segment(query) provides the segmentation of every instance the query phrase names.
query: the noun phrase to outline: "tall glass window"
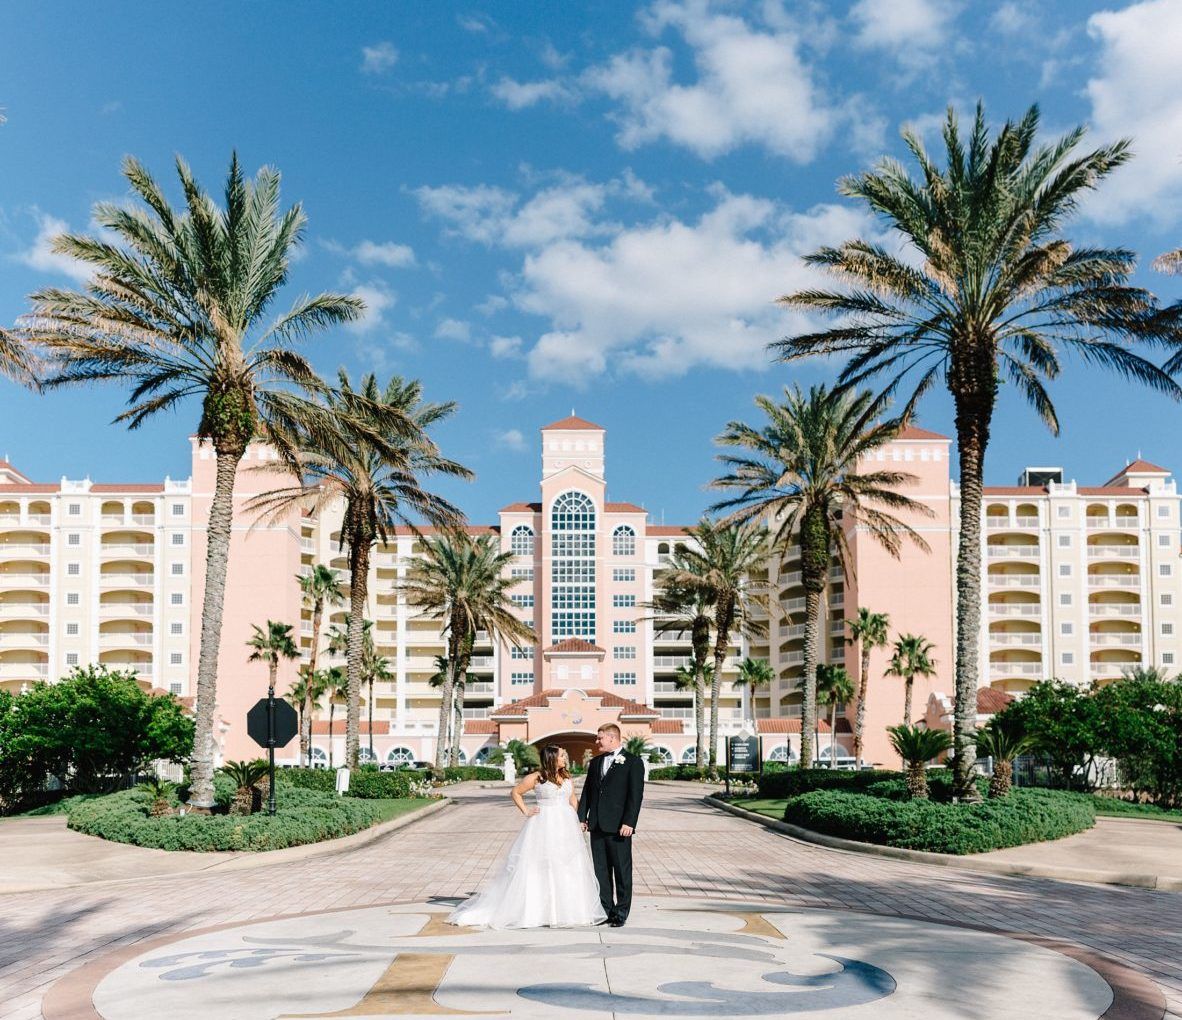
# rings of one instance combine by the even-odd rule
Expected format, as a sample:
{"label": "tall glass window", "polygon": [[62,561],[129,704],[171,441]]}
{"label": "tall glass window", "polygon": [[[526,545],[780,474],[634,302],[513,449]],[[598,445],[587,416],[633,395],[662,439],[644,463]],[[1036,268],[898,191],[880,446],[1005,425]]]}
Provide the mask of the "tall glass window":
{"label": "tall glass window", "polygon": [[511,537],[511,552],[517,556],[532,556],[534,552],[534,531],[526,525],[519,525],[512,530]]}
{"label": "tall glass window", "polygon": [[555,642],[571,636],[594,641],[596,629],[595,553],[595,507],[589,496],[576,492],[567,492],[558,496],[551,509],[552,553],[551,640]]}
{"label": "tall glass window", "polygon": [[626,525],[620,525],[613,533],[613,555],[620,556],[635,556],[636,533],[632,528]]}

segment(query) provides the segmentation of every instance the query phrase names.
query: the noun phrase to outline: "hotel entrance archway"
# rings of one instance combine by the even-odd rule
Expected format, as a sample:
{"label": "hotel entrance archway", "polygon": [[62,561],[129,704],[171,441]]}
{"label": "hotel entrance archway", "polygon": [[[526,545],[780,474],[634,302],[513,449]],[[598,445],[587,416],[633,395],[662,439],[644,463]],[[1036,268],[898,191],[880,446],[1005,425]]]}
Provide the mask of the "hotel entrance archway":
{"label": "hotel entrance archway", "polygon": [[572,731],[561,733],[552,734],[535,741],[533,745],[540,753],[543,747],[549,744],[555,744],[565,749],[572,764],[583,764],[597,753],[596,746],[596,734]]}

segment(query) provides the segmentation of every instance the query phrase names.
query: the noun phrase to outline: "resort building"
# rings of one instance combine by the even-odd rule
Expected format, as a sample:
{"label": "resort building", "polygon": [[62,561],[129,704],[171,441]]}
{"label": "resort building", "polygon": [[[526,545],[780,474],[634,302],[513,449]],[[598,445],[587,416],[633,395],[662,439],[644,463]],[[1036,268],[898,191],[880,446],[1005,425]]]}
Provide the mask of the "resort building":
{"label": "resort building", "polygon": [[[507,740],[562,743],[578,759],[591,748],[598,725],[616,721],[627,735],[643,735],[667,762],[694,760],[693,693],[677,686],[677,668],[691,661],[689,635],[648,611],[657,575],[687,528],[651,524],[642,505],[607,501],[606,430],[574,416],[541,428],[541,470],[536,500],[512,503],[472,532],[494,535],[513,556],[514,606],[539,639],[529,648],[477,637],[464,706],[464,758],[471,762]],[[190,699],[195,693],[208,518],[216,464],[211,450],[193,441],[191,480],[153,484],[37,483],[0,461],[0,686],[15,689],[92,661],[135,670],[145,684]],[[981,669],[980,712],[988,715],[1041,677],[1056,676],[1082,685],[1110,681],[1134,665],[1176,669],[1182,599],[1178,495],[1167,470],[1137,459],[1100,486],[1079,487],[1056,468],[1027,468],[1017,486],[986,488],[983,499]],[[850,557],[846,572],[834,565],[822,621],[823,657],[858,676],[859,651],[847,643],[845,622],[861,605],[889,615],[891,635],[920,633],[935,645],[936,676],[915,679],[912,719],[945,725],[951,705],[959,493],[950,476],[948,437],[911,426],[865,467],[889,467],[915,476],[906,492],[929,510],[908,519],[925,544],[905,543],[894,558],[852,516],[843,521]],[[247,662],[252,625],[274,620],[293,623],[306,660],[313,642],[311,609],[303,604],[297,578],[320,562],[335,568],[347,592],[347,558],[339,543],[343,505],[278,521],[260,521],[245,510],[253,495],[290,484],[265,445],[252,445],[239,473],[220,655],[216,736],[223,759],[257,755],[245,732],[245,710],[265,691],[267,669]],[[424,618],[399,595],[398,582],[421,549],[419,537],[403,528],[372,555],[367,616],[393,679],[362,693],[361,755],[392,763],[433,759],[440,695],[430,682],[445,647],[440,620]],[[804,597],[797,546],[768,561],[770,612],[764,636],[735,635],[724,669],[719,713],[722,736],[756,731],[768,759],[795,760],[799,750]],[[886,675],[890,647],[871,655],[865,755],[872,762],[892,761],[884,727],[903,721],[903,682]],[[330,737],[327,705],[315,717],[313,755],[318,762],[342,762],[345,706],[337,702]],[[835,734],[823,708],[816,747],[821,757],[850,755],[853,704],[839,706]],[[776,680],[753,694],[733,686],[743,656],[767,659]],[[327,652],[327,628],[344,625],[347,604],[325,607],[319,663],[344,665]],[[280,691],[295,682],[299,661],[280,669]],[[295,740],[280,757],[295,762]]]}

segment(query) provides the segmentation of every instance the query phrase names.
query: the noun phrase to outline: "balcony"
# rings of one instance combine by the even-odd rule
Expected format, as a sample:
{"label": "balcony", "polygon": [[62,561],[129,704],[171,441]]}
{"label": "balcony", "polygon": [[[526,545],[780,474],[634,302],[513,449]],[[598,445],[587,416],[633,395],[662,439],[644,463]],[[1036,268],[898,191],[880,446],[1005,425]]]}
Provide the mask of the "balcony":
{"label": "balcony", "polygon": [[486,695],[490,696],[494,694],[494,684],[490,681],[470,681],[465,684],[465,693],[468,695]]}
{"label": "balcony", "polygon": [[33,680],[44,679],[48,677],[48,664],[43,662],[33,662],[31,663],[0,663],[0,681],[21,680]]}
{"label": "balcony", "polygon": [[305,538],[300,538],[300,547],[302,551],[312,553],[316,551],[316,544],[313,539]]}
{"label": "balcony", "polygon": [[990,662],[988,668],[989,677],[991,681],[1012,677],[1028,677],[1041,678],[1045,672],[1042,663],[1008,663]]}
{"label": "balcony", "polygon": [[0,588],[7,589],[37,588],[48,587],[50,583],[50,575],[48,571],[33,573],[0,572]]}
{"label": "balcony", "polygon": [[492,711],[492,707],[484,707],[472,708],[466,707],[462,709],[463,718],[467,720],[479,720],[488,719]]}
{"label": "balcony", "polygon": [[49,602],[0,602],[0,616],[9,617],[49,616]]}
{"label": "balcony", "polygon": [[1139,603],[1090,603],[1089,608],[1089,615],[1095,617],[1141,617],[1141,607]]}
{"label": "balcony", "polygon": [[50,525],[52,522],[52,515],[41,513],[29,513],[26,518],[27,523],[38,525]]}
{"label": "balcony", "polygon": [[805,629],[805,624],[781,624],[779,628],[779,635],[782,639],[795,640],[803,638]]}
{"label": "balcony", "polygon": [[1041,616],[1041,603],[990,603],[988,609],[990,615],[1002,617],[1019,616]]}
{"label": "balcony", "polygon": [[1022,558],[1029,559],[1038,559],[1040,554],[1040,547],[1036,544],[1029,544],[1025,545],[987,545],[987,555],[992,559]]}
{"label": "balcony", "polygon": [[1140,575],[1096,574],[1090,574],[1088,578],[1088,586],[1092,588],[1107,588],[1140,589]]}
{"label": "balcony", "polygon": [[43,647],[49,645],[49,637],[48,632],[38,631],[0,631],[0,648],[6,649],[21,648],[37,646]]}
{"label": "balcony", "polygon": [[1025,530],[1038,528],[1039,520],[1037,516],[1021,516],[1012,518],[996,516],[986,517],[986,530],[1020,529]]}
{"label": "balcony", "polygon": [[1118,516],[1113,518],[1103,517],[1088,517],[1086,526],[1090,530],[1131,530],[1139,527],[1139,518],[1135,516]]}
{"label": "balcony", "polygon": [[1143,640],[1143,634],[1139,633],[1092,633],[1090,637],[1090,644],[1097,646],[1111,646],[1140,648]]}
{"label": "balcony", "polygon": [[662,718],[669,719],[693,719],[695,716],[695,709],[691,707],[682,707],[660,706],[656,708]]}
{"label": "balcony", "polygon": [[99,576],[103,587],[151,587],[154,583],[154,575],[150,573],[104,573]]}
{"label": "balcony", "polygon": [[2,543],[0,547],[0,559],[23,558],[31,557],[35,558],[49,556],[51,547],[48,543]]}
{"label": "balcony", "polygon": [[495,661],[495,657],[490,655],[475,655],[470,658],[469,665],[469,669],[489,669],[493,668]]}
{"label": "balcony", "polygon": [[655,655],[652,660],[654,669],[662,669],[669,670],[691,665],[693,661],[692,656],[683,656]]}
{"label": "balcony", "polygon": [[1015,588],[1040,588],[1041,580],[1039,574],[989,574],[987,580],[988,585],[992,587]]}
{"label": "balcony", "polygon": [[1042,633],[1003,633],[991,632],[988,637],[991,644],[1005,647],[1016,646],[1042,646]]}
{"label": "balcony", "polygon": [[134,673],[139,676],[152,676],[154,671],[154,665],[150,662],[120,661],[108,660],[101,663],[104,666],[114,671]]}
{"label": "balcony", "polygon": [[1088,559],[1124,559],[1135,560],[1139,558],[1140,552],[1139,546],[1132,544],[1128,545],[1088,545],[1087,550]]}
{"label": "balcony", "polygon": [[100,548],[100,557],[151,556],[154,552],[154,545],[150,543],[103,543]]}
{"label": "balcony", "polygon": [[101,645],[113,647],[150,646],[153,641],[153,634],[150,632],[109,631],[111,632],[100,632],[99,638]]}
{"label": "balcony", "polygon": [[668,695],[682,695],[692,697],[694,692],[690,689],[680,689],[675,682],[667,681],[654,681],[653,688],[655,694]]}
{"label": "balcony", "polygon": [[133,616],[149,616],[153,614],[154,607],[152,602],[101,602],[99,608],[100,615],[104,617]]}

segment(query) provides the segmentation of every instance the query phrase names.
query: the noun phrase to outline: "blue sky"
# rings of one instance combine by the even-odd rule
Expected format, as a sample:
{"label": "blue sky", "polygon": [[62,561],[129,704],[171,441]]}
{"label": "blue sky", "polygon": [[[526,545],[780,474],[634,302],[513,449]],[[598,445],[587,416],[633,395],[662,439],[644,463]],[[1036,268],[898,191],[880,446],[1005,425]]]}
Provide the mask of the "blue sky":
{"label": "blue sky", "polygon": [[[132,19],[91,3],[25,4],[8,9],[0,52],[0,322],[12,323],[36,286],[68,282],[78,269],[48,252],[48,238],[64,227],[86,229],[92,203],[125,195],[118,164],[132,152],[172,187],[171,156],[181,152],[209,188],[219,190],[232,148],[252,170],[266,162],[283,171],[285,201],[302,201],[310,218],[306,246],[292,273],[292,290],[355,290],[371,305],[364,322],[319,339],[308,350],[317,368],[421,377],[430,398],[458,400],[461,411],[438,435],[444,450],[478,472],[474,485],[444,487],[477,521],[537,492],[539,426],[574,411],[607,427],[610,497],[644,503],[658,521],[693,520],[711,499],[701,486],[717,472],[711,440],[731,417],[752,419],[752,394],[832,377],[835,365],[773,366],[762,347],[803,323],[773,305],[776,296],[813,281],[798,257],[816,246],[879,229],[862,210],[836,196],[834,180],[900,150],[899,126],[910,122],[931,139],[949,102],[968,113],[979,96],[997,121],[1040,102],[1047,135],[1088,122],[1091,143],[1131,134],[1138,155],[1069,226],[1074,241],[1126,245],[1142,254],[1141,282],[1169,301],[1182,297],[1182,282],[1149,270],[1151,257],[1182,244],[1182,64],[1175,53],[1182,22],[1180,0],[1128,4],[861,0],[852,4],[768,1],[764,3],[278,4],[150,5]],[[0,380],[0,451],[37,479],[145,480],[184,475],[196,406],[131,433],[110,424],[125,394],[117,387],[34,396]],[[1005,393],[986,470],[989,481],[1010,484],[1025,464],[1060,464],[1079,481],[1097,484],[1138,453],[1175,469],[1180,407],[1073,362],[1053,390],[1065,430],[1057,440]],[[951,433],[948,401],[936,395],[921,408],[924,426]]]}

